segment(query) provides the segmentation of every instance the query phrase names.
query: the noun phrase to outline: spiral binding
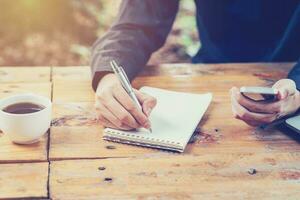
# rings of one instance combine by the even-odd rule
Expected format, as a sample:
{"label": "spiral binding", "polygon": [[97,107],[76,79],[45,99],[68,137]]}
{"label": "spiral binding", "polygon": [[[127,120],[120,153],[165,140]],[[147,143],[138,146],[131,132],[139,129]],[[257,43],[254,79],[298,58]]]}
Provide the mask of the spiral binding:
{"label": "spiral binding", "polygon": [[176,142],[168,140],[161,140],[149,137],[139,136],[141,135],[127,133],[123,132],[118,132],[110,129],[106,129],[105,132],[106,135],[102,137],[107,140],[114,141],[121,143],[132,144],[138,145],[155,148],[163,148],[169,150],[177,151],[182,152],[183,150],[183,145],[182,145],[178,142]]}

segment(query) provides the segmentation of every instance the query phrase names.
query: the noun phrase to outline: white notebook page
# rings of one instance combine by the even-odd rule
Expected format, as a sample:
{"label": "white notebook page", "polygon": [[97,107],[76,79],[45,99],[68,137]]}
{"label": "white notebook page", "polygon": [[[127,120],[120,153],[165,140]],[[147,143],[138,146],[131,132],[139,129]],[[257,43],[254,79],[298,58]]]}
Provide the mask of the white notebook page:
{"label": "white notebook page", "polygon": [[[136,131],[125,131],[115,130],[113,131],[125,133],[130,141],[130,135],[138,135],[142,138],[146,138],[148,140],[161,141],[166,141],[171,142],[184,149],[189,140],[198,124],[208,107],[211,101],[212,97],[212,93],[204,94],[196,94],[177,92],[171,91],[155,88],[148,87],[144,87],[139,91],[149,94],[157,99],[157,105],[153,110],[149,118],[151,122],[152,128],[152,133],[146,130],[140,129]],[[114,130],[112,129],[105,129],[108,130]],[[151,145],[151,141],[149,142]]]}

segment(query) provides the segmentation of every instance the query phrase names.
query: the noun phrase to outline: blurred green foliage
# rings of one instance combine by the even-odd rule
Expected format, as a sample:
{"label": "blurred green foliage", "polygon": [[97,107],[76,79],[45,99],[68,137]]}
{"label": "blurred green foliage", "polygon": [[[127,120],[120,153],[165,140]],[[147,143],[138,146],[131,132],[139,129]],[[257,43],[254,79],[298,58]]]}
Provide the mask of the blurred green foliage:
{"label": "blurred green foliage", "polygon": [[[0,0],[0,19],[1,23],[0,32],[0,65],[89,65],[90,48],[93,42],[104,34],[111,25],[117,13],[121,0],[12,0]],[[178,62],[187,61],[187,57],[195,54],[198,49],[199,45],[194,14],[195,8],[193,0],[180,0],[181,6],[174,26],[169,38],[159,54],[162,54],[164,59],[156,58],[156,63],[165,62]]]}
{"label": "blurred green foliage", "polygon": [[[180,0],[180,6],[178,15],[174,25],[173,32],[179,32],[179,34],[176,34],[175,39],[168,40],[167,45],[180,45],[181,51],[174,52],[167,50],[171,54],[182,54],[182,52],[186,53],[190,57],[197,53],[200,46],[196,24],[195,13],[195,8],[194,1],[190,0]],[[89,13],[97,20],[98,26],[96,35],[100,38],[109,27],[114,19],[117,13],[118,7],[121,1],[121,0],[110,1],[106,0],[98,0],[99,4],[97,6],[93,3],[81,3],[81,7],[84,7],[88,13]],[[77,53],[82,52],[81,56],[86,57],[86,49],[82,46],[77,45],[75,49]],[[172,47],[168,48],[172,50]],[[180,55],[177,56],[180,57]]]}
{"label": "blurred green foliage", "polygon": [[177,23],[177,27],[181,30],[181,33],[179,42],[183,47],[188,55],[192,56],[197,53],[198,50],[200,46],[200,42],[199,42],[196,23],[195,12],[195,8],[194,1],[190,0],[181,0],[180,11],[179,9],[178,17],[176,23]]}

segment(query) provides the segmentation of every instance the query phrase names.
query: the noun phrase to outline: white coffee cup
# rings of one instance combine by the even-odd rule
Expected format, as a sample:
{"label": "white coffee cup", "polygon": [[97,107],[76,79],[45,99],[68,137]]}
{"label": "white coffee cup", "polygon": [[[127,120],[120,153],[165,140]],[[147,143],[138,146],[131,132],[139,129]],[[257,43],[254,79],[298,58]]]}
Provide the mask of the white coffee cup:
{"label": "white coffee cup", "polygon": [[[18,95],[5,98],[0,100],[0,129],[3,133],[8,135],[11,140],[15,143],[22,144],[31,144],[39,141],[39,138],[45,134],[49,128],[51,124],[52,103],[48,98],[41,96],[33,94],[22,94]],[[14,114],[3,111],[3,109],[10,105],[18,103],[25,103],[23,102],[31,103],[43,106],[45,108],[36,112],[24,114]]]}

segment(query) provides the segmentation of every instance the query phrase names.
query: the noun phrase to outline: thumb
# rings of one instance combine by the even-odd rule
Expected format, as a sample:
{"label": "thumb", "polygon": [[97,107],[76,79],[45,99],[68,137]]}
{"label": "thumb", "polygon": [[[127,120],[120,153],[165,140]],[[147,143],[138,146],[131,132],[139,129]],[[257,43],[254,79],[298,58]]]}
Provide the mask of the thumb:
{"label": "thumb", "polygon": [[277,90],[278,91],[277,98],[280,100],[286,99],[289,96],[291,96],[295,94],[296,92],[296,86],[294,81],[289,79],[283,79],[278,81],[274,84],[273,88]]}
{"label": "thumb", "polygon": [[137,90],[134,91],[138,99],[142,106],[143,112],[149,117],[151,112],[156,105],[157,101],[155,98],[147,94],[141,92]]}

